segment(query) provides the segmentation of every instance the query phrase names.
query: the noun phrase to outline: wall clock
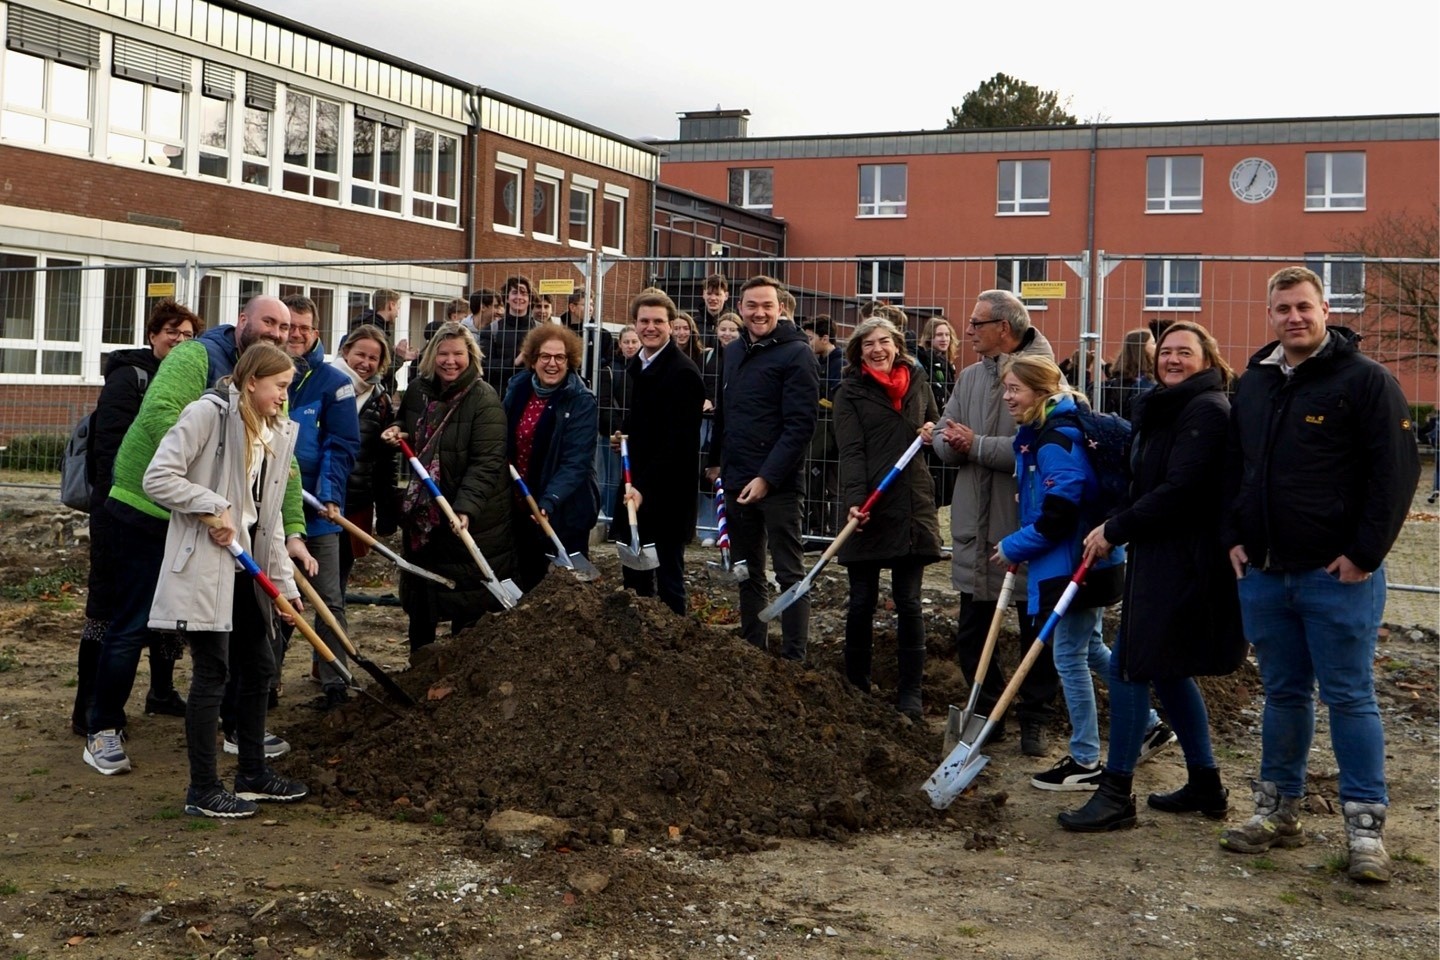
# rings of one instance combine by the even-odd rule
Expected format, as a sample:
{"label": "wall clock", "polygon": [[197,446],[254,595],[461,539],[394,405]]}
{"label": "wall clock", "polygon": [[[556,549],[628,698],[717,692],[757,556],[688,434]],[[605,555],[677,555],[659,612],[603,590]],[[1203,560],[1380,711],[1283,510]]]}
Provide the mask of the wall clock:
{"label": "wall clock", "polygon": [[1273,194],[1278,184],[1278,174],[1274,164],[1258,156],[1240,160],[1232,169],[1230,176],[1230,186],[1235,196],[1243,202],[1253,204],[1263,202]]}

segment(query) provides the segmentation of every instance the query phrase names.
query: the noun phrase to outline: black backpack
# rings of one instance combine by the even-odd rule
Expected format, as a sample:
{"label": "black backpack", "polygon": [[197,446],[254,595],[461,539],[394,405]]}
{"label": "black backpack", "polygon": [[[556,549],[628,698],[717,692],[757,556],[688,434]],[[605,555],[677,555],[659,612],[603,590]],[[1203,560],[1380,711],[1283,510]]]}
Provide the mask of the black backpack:
{"label": "black backpack", "polygon": [[[94,477],[94,466],[90,448],[90,438],[95,412],[91,411],[76,423],[64,450],[61,462],[60,500],[64,505],[86,513],[90,511]],[[146,370],[136,367],[138,385],[142,397],[148,386],[149,374]]]}
{"label": "black backpack", "polygon": [[1085,453],[1096,475],[1099,492],[1096,502],[1086,505],[1085,513],[1097,521],[1105,519],[1117,512],[1126,499],[1130,484],[1128,461],[1131,436],[1131,423],[1117,414],[1095,412],[1087,406],[1077,404],[1076,411],[1055,415],[1047,420],[1037,437],[1037,445],[1064,440],[1067,448],[1071,442],[1055,429],[1066,425],[1076,427],[1082,435]]}

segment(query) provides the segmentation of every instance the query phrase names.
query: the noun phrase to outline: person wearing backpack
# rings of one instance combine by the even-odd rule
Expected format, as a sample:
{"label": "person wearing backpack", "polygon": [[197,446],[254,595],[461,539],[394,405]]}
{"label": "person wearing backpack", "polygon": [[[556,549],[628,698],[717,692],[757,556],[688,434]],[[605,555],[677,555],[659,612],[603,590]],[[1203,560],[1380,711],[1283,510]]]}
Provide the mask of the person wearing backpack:
{"label": "person wearing backpack", "polygon": [[[121,588],[116,573],[125,562],[123,532],[104,505],[110,493],[116,454],[138,411],[146,391],[160,365],[172,348],[197,336],[203,329],[203,321],[191,311],[170,298],[158,302],[145,325],[146,347],[113,351],[107,357],[104,384],[89,422],[86,474],[90,484],[90,543],[87,600],[77,659],[77,681],[71,724],[73,734],[86,736],[89,709],[93,700],[102,638],[115,610]],[[186,700],[173,688],[173,670],[180,648],[158,633],[150,638],[150,684],[145,703],[145,714],[184,717]]]}
{"label": "person wearing backpack", "polygon": [[[999,541],[991,560],[999,565],[1026,562],[1028,612],[1039,618],[1053,609],[1082,558],[1084,536],[1095,524],[1101,486],[1087,454],[1081,427],[1067,423],[1047,430],[1047,420],[1077,417],[1085,399],[1065,384],[1059,368],[1050,359],[1038,356],[1015,356],[1003,367],[1003,398],[1018,428],[1014,441],[1020,529]],[[1093,566],[1082,588],[1055,629],[1052,649],[1072,727],[1069,754],[1030,781],[1037,789],[1057,791],[1096,791],[1101,775],[1098,718],[1091,671],[1108,678],[1111,654],[1102,637],[1102,610],[1121,598],[1125,566],[1124,548],[1117,548]],[[1147,759],[1176,738],[1150,709],[1140,759]]]}

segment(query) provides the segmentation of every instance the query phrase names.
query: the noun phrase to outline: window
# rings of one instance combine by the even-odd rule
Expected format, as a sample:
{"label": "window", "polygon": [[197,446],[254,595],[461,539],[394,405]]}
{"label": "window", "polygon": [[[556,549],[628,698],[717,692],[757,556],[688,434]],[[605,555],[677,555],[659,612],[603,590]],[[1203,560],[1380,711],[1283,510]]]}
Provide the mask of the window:
{"label": "window", "polygon": [[315,306],[313,321],[314,328],[331,357],[335,355],[349,328],[348,324],[335,328],[335,292],[332,288],[281,283],[278,288],[276,295],[282,299],[292,296],[304,296],[309,298]]}
{"label": "window", "polygon": [[1146,212],[1199,212],[1202,208],[1202,182],[1203,160],[1202,156],[1160,156],[1147,158]]}
{"label": "window", "polygon": [[241,177],[242,182],[262,187],[269,187],[272,151],[271,142],[271,118],[276,106],[276,89],[274,81],[260,76],[249,75],[246,80],[242,135],[243,139]]}
{"label": "window", "polygon": [[458,153],[458,139],[417,126],[414,131],[412,212],[414,216],[451,224],[458,223],[458,180],[456,168]]}
{"label": "window", "polygon": [[1333,312],[1362,312],[1365,307],[1365,289],[1364,262],[1360,260],[1332,259],[1330,255],[1320,254],[1309,254],[1306,259],[1306,266],[1321,277],[1324,285],[1323,295]]}
{"label": "window", "polygon": [[[1020,298],[1023,283],[1031,281],[1043,281],[1047,279],[1047,261],[1043,258],[1024,258],[1011,257],[996,259],[996,288],[1006,290]],[[1045,310],[1049,302],[1040,298],[1022,298],[1022,302],[1031,310]]]}
{"label": "window", "polygon": [[773,207],[773,168],[739,168],[729,170],[729,204],[769,214]]}
{"label": "window", "polygon": [[574,176],[569,191],[568,240],[572,246],[590,247],[593,242],[593,220],[595,189],[597,182],[584,177]]}
{"label": "window", "polygon": [[497,232],[520,234],[522,226],[523,169],[508,164],[497,163],[494,175],[493,204],[492,222]]}
{"label": "window", "polygon": [[228,139],[230,100],[201,96],[200,128],[198,140],[199,152],[199,174],[227,180],[229,172],[229,152]]}
{"label": "window", "polygon": [[1145,265],[1145,309],[1199,310],[1201,305],[1200,288],[1200,263],[1196,261],[1166,260],[1146,260]]}
{"label": "window", "polygon": [[200,277],[198,288],[199,296],[196,313],[205,324],[206,330],[223,324],[223,300],[224,276],[214,273],[208,273]]}
{"label": "window", "polygon": [[356,205],[374,208],[398,214],[403,209],[401,204],[403,139],[404,131],[398,119],[356,106],[352,138],[351,202]]}
{"label": "window", "polygon": [[606,185],[602,204],[601,245],[604,250],[616,253],[623,253],[625,232],[626,206],[628,198],[628,191],[621,187]]}
{"label": "window", "polygon": [[904,292],[904,261],[900,259],[892,260],[861,260],[857,262],[857,297],[866,300],[903,300]]}
{"label": "window", "polygon": [[185,130],[186,94],[190,89],[191,60],[182,54],[117,35],[113,47],[112,77],[109,90],[109,137],[107,154],[111,159],[181,171],[185,169]]}
{"label": "window", "polygon": [[[105,347],[134,346],[141,344],[145,321],[162,297],[150,295],[151,285],[161,284],[173,289],[177,281],[177,271],[170,269],[141,268],[115,266],[104,269],[104,291],[102,313],[101,340]],[[242,283],[242,304],[248,299]]]}
{"label": "window", "polygon": [[880,165],[861,165],[859,169],[859,190],[858,217],[900,217],[906,215],[907,169],[905,164],[884,164]]}
{"label": "window", "polygon": [[1306,155],[1306,198],[1305,205],[1307,210],[1363,210],[1365,206],[1366,165],[1364,152],[1344,152],[1340,153],[1310,153]]}
{"label": "window", "polygon": [[1005,160],[999,162],[997,215],[1035,215],[1048,214],[1050,209],[1050,160]]}
{"label": "window", "polygon": [[340,104],[290,90],[286,95],[284,138],[284,168],[282,185],[284,191],[339,201],[339,161],[341,114]]}
{"label": "window", "polygon": [[532,233],[537,238],[555,241],[559,240],[559,212],[558,201],[560,190],[560,179],[562,175],[559,170],[550,171],[554,175],[546,175],[549,169],[537,165],[532,200]]}
{"label": "window", "polygon": [[79,348],[83,274],[80,261],[20,254],[0,254],[0,374],[39,374],[79,376],[81,369],[81,356]]}
{"label": "window", "polygon": [[6,48],[3,82],[4,100],[0,116],[0,137],[87,153],[91,150],[91,69],[99,64],[99,30],[24,7],[9,5],[6,20]]}

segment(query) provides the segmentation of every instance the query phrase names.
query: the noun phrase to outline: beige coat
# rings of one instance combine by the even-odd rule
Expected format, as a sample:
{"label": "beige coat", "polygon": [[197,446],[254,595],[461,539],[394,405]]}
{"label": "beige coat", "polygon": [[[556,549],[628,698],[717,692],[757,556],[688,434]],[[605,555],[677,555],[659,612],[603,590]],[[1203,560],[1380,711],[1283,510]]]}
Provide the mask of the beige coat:
{"label": "beige coat", "polygon": [[[148,622],[152,629],[197,632],[231,632],[233,625],[236,560],[211,540],[200,517],[220,515],[227,507],[238,526],[243,513],[241,498],[250,496],[245,464],[246,436],[238,408],[238,393],[231,387],[228,402],[212,390],[187,406],[162,440],[143,477],[143,490],[155,503],[171,511],[163,564]],[[297,425],[287,418],[277,424],[265,467],[254,542],[243,529],[237,532],[238,539],[286,598],[298,596],[290,559],[286,553],[281,504],[291,477]],[[263,610],[271,603],[256,587]]]}
{"label": "beige coat", "polygon": [[[950,511],[952,541],[952,584],[956,590],[983,601],[997,600],[1005,571],[988,560],[997,542],[1018,528],[1013,440],[1017,428],[1003,401],[999,370],[1001,358],[983,358],[961,372],[934,434],[933,447],[943,463],[959,466]],[[976,435],[969,455],[953,450],[943,439],[939,428],[947,419],[968,426]],[[1038,355],[1053,359],[1053,352],[1046,338],[1033,325],[1026,333],[1015,355]],[[1023,566],[1013,593],[1015,598],[1024,599],[1026,586]]]}

